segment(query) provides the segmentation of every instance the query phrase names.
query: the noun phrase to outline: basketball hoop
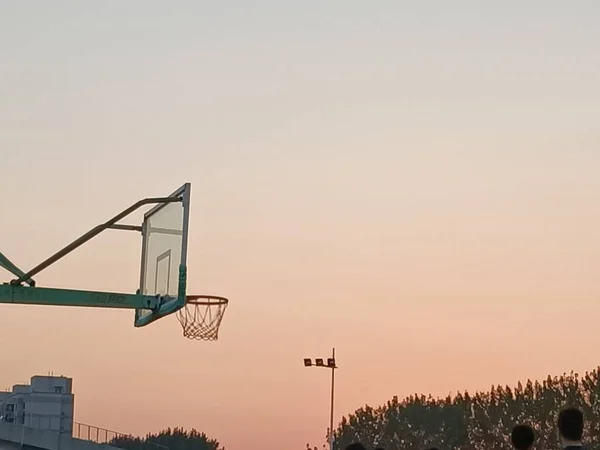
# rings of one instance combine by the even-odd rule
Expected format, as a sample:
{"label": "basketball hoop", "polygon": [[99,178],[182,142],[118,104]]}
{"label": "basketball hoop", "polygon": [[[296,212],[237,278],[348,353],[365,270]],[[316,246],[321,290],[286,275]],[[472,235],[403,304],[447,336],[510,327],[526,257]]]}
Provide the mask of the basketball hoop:
{"label": "basketball hoop", "polygon": [[223,297],[204,295],[194,295],[186,297],[186,305],[177,312],[177,317],[182,326],[184,337],[191,339],[199,340],[214,341],[218,339],[218,333],[219,327],[228,304],[228,299]]}

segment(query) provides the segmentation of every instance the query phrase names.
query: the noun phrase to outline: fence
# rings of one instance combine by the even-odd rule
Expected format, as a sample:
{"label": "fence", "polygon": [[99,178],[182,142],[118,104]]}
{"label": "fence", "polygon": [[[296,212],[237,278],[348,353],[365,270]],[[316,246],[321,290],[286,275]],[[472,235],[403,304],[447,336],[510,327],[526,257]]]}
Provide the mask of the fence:
{"label": "fence", "polygon": [[113,439],[122,437],[123,438],[131,437],[130,435],[90,425],[77,422],[73,422],[73,431],[72,436],[75,438],[89,441],[101,444],[110,443]]}
{"label": "fence", "polygon": [[[134,439],[134,436],[90,425],[77,422],[73,422],[73,437],[79,439],[85,440],[101,444],[110,444],[115,438],[123,438]],[[170,450],[169,447],[150,441],[145,442],[158,450]]]}
{"label": "fence", "polygon": [[58,414],[53,415],[49,414],[36,414],[21,412],[8,412],[0,418],[4,422],[10,423],[17,426],[23,426],[26,428],[40,430],[49,430],[59,432],[63,434],[71,434],[72,420],[68,417]]}
{"label": "fence", "polygon": [[[131,435],[78,422],[71,422],[62,417],[55,417],[32,414],[20,414],[9,421],[15,425],[23,427],[23,432],[26,429],[50,430],[66,434],[70,434],[74,438],[88,441],[100,444],[110,444],[114,439],[119,438],[136,439]],[[150,441],[144,441],[157,450],[169,450],[169,447]],[[6,422],[6,416],[0,419]],[[72,430],[68,428],[72,425]]]}

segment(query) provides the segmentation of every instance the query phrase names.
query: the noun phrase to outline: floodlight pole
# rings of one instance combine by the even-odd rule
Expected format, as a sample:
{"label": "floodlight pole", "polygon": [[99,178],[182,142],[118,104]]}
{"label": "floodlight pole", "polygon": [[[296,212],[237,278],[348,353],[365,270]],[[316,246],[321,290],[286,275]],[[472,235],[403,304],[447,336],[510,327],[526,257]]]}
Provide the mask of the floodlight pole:
{"label": "floodlight pole", "polygon": [[[336,367],[335,363],[331,368],[331,393],[330,416],[329,439],[329,444],[330,450],[333,450],[334,438],[334,432],[333,428],[334,418],[334,404],[335,382],[335,371]],[[332,350],[332,358],[335,362],[335,347]]]}
{"label": "floodlight pole", "polygon": [[[331,369],[332,373],[331,380],[331,392],[330,415],[328,435],[329,450],[333,450],[334,444],[334,415],[335,393],[335,370],[338,368],[336,363],[335,354],[335,348],[332,348],[332,357],[327,359],[327,364],[323,364],[323,359],[315,359],[315,367],[320,367],[327,368]],[[313,367],[312,359],[306,358],[304,360],[305,367]]]}

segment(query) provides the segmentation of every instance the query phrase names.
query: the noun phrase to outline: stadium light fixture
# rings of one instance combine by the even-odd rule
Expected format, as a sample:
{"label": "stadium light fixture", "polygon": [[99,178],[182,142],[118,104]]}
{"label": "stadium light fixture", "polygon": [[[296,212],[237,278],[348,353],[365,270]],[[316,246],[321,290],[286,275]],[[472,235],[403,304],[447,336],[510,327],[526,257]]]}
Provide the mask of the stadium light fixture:
{"label": "stadium light fixture", "polygon": [[[316,358],[315,361],[314,367],[320,367],[324,368],[331,369],[332,374],[331,379],[331,392],[330,415],[330,421],[328,433],[329,446],[330,450],[333,450],[334,438],[333,422],[334,416],[334,406],[335,384],[335,369],[339,368],[336,366],[335,351],[335,347],[332,351],[332,356],[326,359],[326,364],[324,358]],[[313,367],[312,358],[304,358],[304,367]]]}

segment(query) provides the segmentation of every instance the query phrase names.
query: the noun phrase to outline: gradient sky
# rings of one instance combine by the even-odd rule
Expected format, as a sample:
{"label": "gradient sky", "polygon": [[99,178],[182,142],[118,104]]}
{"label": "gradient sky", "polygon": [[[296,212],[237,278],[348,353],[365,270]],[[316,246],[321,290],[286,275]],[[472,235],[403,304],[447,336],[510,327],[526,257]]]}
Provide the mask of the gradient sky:
{"label": "gradient sky", "polygon": [[[74,377],[77,421],[140,435],[170,426],[196,427],[219,439],[229,450],[302,449],[307,441],[321,445],[328,420],[328,372],[302,367],[302,357],[325,357],[335,345],[339,363],[336,420],[358,407],[417,392],[441,394],[594,367],[598,364],[600,200],[600,3],[596,1],[258,1],[90,1],[0,2],[0,55],[1,249],[26,270],[82,233],[143,197],[167,194],[188,180],[193,183],[188,292],[225,295],[232,299],[217,343],[186,342],[174,316],[142,329],[133,329],[133,312],[2,305],[0,319],[2,355],[0,386],[7,387],[48,371]],[[138,285],[140,240],[134,233],[106,232],[37,277],[38,285],[134,292]]]}

